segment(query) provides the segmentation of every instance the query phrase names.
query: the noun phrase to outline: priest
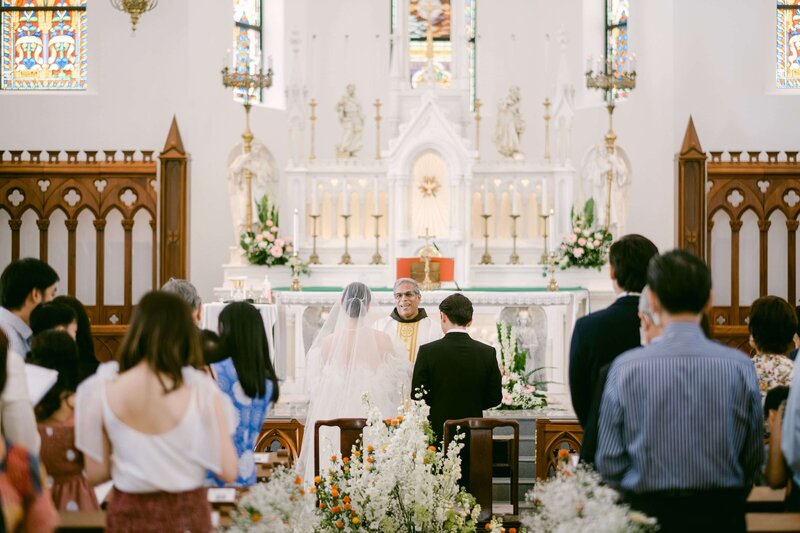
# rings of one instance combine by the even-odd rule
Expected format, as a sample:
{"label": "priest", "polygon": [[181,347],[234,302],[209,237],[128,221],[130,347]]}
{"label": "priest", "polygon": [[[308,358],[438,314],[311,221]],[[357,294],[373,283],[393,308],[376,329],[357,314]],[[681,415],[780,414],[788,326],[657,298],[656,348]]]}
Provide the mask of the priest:
{"label": "priest", "polygon": [[442,338],[441,324],[437,317],[432,318],[427,315],[426,310],[419,307],[421,300],[421,293],[419,284],[413,278],[402,278],[395,281],[393,291],[394,295],[395,307],[389,316],[376,321],[375,328],[388,334],[392,337],[397,339],[407,348],[409,360],[412,364],[415,362],[419,346]]}

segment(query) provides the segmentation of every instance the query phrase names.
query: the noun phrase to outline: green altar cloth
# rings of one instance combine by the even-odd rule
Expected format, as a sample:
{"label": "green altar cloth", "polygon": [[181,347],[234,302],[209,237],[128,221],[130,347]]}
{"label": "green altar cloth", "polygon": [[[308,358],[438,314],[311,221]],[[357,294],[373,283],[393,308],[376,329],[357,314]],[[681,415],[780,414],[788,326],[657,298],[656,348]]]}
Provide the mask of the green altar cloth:
{"label": "green altar cloth", "polygon": [[[469,288],[461,289],[462,292],[549,292],[546,287],[486,287],[482,288]],[[321,287],[303,287],[302,292],[318,292],[329,293],[342,292],[344,287],[319,286]],[[557,292],[565,292],[585,290],[583,287],[560,287]],[[378,287],[369,289],[373,292],[390,292],[394,289],[390,287]],[[458,292],[458,289],[436,289],[424,292],[439,292],[443,291],[450,292]],[[281,292],[290,292],[290,287],[276,287],[272,291]]]}

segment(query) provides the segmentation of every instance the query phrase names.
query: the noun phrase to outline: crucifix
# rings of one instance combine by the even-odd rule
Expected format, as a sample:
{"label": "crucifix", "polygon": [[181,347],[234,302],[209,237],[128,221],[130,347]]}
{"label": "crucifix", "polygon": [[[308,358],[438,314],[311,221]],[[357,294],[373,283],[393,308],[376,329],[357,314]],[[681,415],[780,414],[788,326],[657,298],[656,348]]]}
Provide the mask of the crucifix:
{"label": "crucifix", "polygon": [[424,278],[421,284],[421,290],[431,290],[437,286],[430,278],[430,265],[431,257],[437,257],[440,255],[437,248],[429,243],[430,240],[435,238],[435,235],[431,235],[427,226],[425,229],[425,234],[417,237],[425,240],[425,245],[421,250],[419,255],[424,262]]}
{"label": "crucifix", "polygon": [[427,21],[426,40],[426,52],[425,56],[427,60],[426,71],[425,80],[433,86],[436,80],[433,61],[434,55],[433,23],[434,17],[434,12],[441,11],[441,4],[440,0],[426,0],[421,9],[425,12]]}

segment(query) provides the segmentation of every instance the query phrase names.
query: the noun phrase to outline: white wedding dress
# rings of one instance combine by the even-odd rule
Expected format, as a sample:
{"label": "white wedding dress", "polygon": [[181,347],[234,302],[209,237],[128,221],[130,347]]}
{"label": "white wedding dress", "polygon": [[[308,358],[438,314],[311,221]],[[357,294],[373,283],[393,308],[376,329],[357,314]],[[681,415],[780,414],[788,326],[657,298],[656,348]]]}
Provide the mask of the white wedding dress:
{"label": "white wedding dress", "polygon": [[[395,342],[386,334],[367,326],[365,318],[371,301],[371,294],[367,286],[356,281],[345,288],[340,303],[335,305],[308,352],[306,370],[306,389],[310,399],[305,426],[303,442],[296,470],[308,486],[314,481],[314,426],[317,421],[339,418],[367,418],[363,397],[367,392],[384,418],[395,417],[404,397],[409,395],[412,369],[403,346]],[[320,472],[327,468],[331,455],[339,455],[339,431],[335,428],[320,428]]]}

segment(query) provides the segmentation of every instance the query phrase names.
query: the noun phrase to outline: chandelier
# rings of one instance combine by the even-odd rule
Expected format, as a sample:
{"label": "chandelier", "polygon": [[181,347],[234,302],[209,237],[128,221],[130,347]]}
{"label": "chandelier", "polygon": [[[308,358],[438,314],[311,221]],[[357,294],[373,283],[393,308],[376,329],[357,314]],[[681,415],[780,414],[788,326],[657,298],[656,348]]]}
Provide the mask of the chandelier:
{"label": "chandelier", "polygon": [[155,8],[158,4],[158,0],[110,0],[113,7],[118,10],[129,14],[131,19],[132,31],[135,32],[138,21],[142,14]]}

